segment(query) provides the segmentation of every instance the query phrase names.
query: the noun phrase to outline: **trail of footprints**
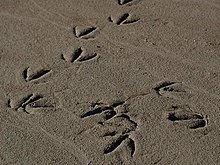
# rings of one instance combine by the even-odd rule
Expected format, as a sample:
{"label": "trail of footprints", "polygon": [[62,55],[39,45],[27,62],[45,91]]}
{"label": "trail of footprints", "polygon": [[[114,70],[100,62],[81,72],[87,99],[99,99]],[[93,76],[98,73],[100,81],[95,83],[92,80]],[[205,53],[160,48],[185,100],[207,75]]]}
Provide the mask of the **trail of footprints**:
{"label": "trail of footprints", "polygon": [[[97,54],[96,53],[88,52],[85,48],[81,47],[75,49],[72,54],[61,54],[61,59],[67,62],[73,63],[76,62],[83,62],[92,60],[96,58]],[[49,75],[53,71],[49,69],[40,69],[36,70],[30,67],[26,67],[28,68],[24,69],[22,74],[25,81],[28,82],[34,82],[40,80]],[[74,34],[76,38],[82,39],[86,39],[95,38],[95,37],[94,33],[99,29],[96,27],[92,26],[88,25],[90,26],[75,26],[73,29],[73,34]],[[18,105],[14,105],[15,109],[17,110],[22,109],[24,112],[29,113],[27,110],[27,107],[35,107],[32,105],[42,99],[42,96],[38,95],[31,94],[23,98]],[[118,25],[127,24],[133,23],[138,21],[140,19],[128,13],[125,13],[115,18],[111,17],[108,18],[108,20]],[[119,0],[117,1],[119,5],[123,5],[131,3],[134,0]],[[9,103],[11,103],[11,99],[9,99],[8,104],[9,107],[14,107]],[[112,111],[111,112],[110,116],[114,114],[116,112]],[[93,113],[95,112],[90,112],[87,114],[85,114],[85,118],[89,113]],[[102,109],[96,110],[97,111],[103,111]],[[42,105],[40,106],[44,107],[46,106]]]}
{"label": "trail of footprints", "polygon": [[[73,33],[76,38],[81,39],[92,39],[96,37],[96,32],[98,31],[98,27],[92,26],[93,25],[88,25],[86,26],[77,26],[73,27]],[[141,19],[139,18],[133,14],[125,13],[115,17],[111,16],[107,18],[108,20],[109,21],[117,25],[129,24],[137,22]],[[129,4],[134,0],[117,0],[118,4],[121,5]]]}
{"label": "trail of footprints", "polygon": [[[88,118],[92,118],[98,115],[104,114],[105,118],[97,124],[104,126],[100,131],[101,133],[101,138],[114,137],[112,141],[103,149],[103,154],[108,154],[112,153],[118,149],[121,145],[126,145],[130,151],[132,157],[134,156],[136,148],[136,144],[135,140],[131,137],[131,133],[137,129],[138,124],[130,118],[128,114],[127,114],[125,101],[116,101],[111,104],[99,103],[95,103],[91,106],[91,110],[81,115],[82,120],[86,120]],[[190,129],[195,129],[205,127],[207,123],[206,117],[200,114],[195,113],[187,106],[173,106],[168,110],[166,112],[166,119],[172,122],[180,123],[181,122],[186,122],[186,127]],[[41,113],[41,111],[45,111],[54,109],[54,106],[48,102],[46,98],[42,95],[38,95],[33,93],[25,96],[21,100],[16,101],[9,99],[8,106],[18,112],[23,112],[27,114],[34,114]],[[76,62],[83,62],[95,59],[98,55],[96,53],[88,52],[85,48],[81,47],[75,49],[72,54],[61,54],[61,59],[67,62],[73,63]],[[184,88],[180,88],[177,86],[181,83],[166,81],[157,85],[154,89],[159,96],[172,98],[172,93],[185,92]],[[39,80],[45,77],[51,73],[51,69],[41,69],[34,71],[31,67],[27,67],[23,72],[23,77],[26,82],[30,82]],[[75,26],[73,29],[73,33],[76,38],[81,39],[90,39],[95,38],[95,34],[98,30],[98,28],[93,26]],[[129,13],[125,13],[116,17],[111,16],[107,19],[111,22],[117,25],[122,25],[131,24],[139,21],[141,19]],[[124,5],[128,4],[132,2],[132,0],[118,0],[118,5]]]}
{"label": "trail of footprints", "polygon": [[[194,113],[188,105],[173,105],[170,109],[166,111],[167,113],[166,117],[169,121],[177,123],[186,123],[186,128],[191,129],[195,129],[205,127],[207,124],[207,116],[204,117],[202,114]],[[159,96],[175,99],[176,99],[175,96],[176,94],[185,93],[186,91],[183,86],[181,82],[163,81],[165,82],[161,82],[154,87],[154,89]]]}
{"label": "trail of footprints", "polygon": [[120,146],[125,145],[127,146],[130,151],[131,155],[130,155],[132,158],[135,152],[135,141],[134,139],[130,137],[131,133],[131,132],[135,131],[137,127],[137,123],[130,119],[130,118],[127,114],[126,105],[124,101],[116,101],[111,104],[99,103],[92,104],[91,106],[91,110],[81,115],[81,118],[84,119],[92,117],[92,118],[95,117],[100,114],[104,114],[104,120],[97,123],[103,126],[100,130],[101,138],[112,137],[114,137],[111,143],[107,144],[103,151],[104,154],[109,154],[117,150]]}

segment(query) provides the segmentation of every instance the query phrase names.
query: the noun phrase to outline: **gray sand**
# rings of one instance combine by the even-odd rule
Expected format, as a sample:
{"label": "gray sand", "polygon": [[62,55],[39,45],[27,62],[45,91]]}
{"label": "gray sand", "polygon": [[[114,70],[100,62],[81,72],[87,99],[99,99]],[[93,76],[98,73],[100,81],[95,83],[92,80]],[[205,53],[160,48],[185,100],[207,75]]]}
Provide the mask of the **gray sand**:
{"label": "gray sand", "polygon": [[0,165],[132,165],[220,165],[220,0],[214,0],[124,0],[66,0],[62,1],[54,0],[0,0],[0,7],[0,114]]}

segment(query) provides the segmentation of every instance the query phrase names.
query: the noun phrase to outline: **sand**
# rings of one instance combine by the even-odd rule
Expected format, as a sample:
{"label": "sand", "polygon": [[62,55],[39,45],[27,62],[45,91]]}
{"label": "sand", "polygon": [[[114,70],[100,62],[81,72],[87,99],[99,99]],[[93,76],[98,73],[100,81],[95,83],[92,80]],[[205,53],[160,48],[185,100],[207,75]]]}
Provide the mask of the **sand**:
{"label": "sand", "polygon": [[0,165],[156,165],[220,165],[220,0],[119,0],[45,0],[0,0],[0,7],[0,123]]}

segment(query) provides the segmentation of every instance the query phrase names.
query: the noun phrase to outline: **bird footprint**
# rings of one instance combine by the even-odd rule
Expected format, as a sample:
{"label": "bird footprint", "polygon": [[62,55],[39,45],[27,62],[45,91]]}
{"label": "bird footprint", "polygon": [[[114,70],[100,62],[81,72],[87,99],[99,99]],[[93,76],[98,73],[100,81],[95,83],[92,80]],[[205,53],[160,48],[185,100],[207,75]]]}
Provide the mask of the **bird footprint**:
{"label": "bird footprint", "polygon": [[61,59],[62,59],[68,62],[72,63],[76,61],[80,62],[84,62],[95,58],[97,55],[98,54],[89,52],[85,49],[81,47],[76,49],[75,49],[72,54],[61,54]]}
{"label": "bird footprint", "polygon": [[27,68],[23,71],[23,76],[26,82],[31,81],[37,80],[44,77],[50,73],[51,71],[52,70],[44,69],[37,70],[35,71],[33,70],[29,67]]}
{"label": "bird footprint", "polygon": [[14,102],[10,100],[8,101],[9,105],[9,107],[13,108],[17,111],[24,112],[28,114],[32,114],[39,113],[39,110],[44,110],[45,112],[48,108],[50,110],[55,107],[47,101],[42,95],[30,94],[26,96],[22,98],[22,99],[18,101],[14,101]]}
{"label": "bird footprint", "polygon": [[88,39],[96,37],[94,35],[94,33],[97,29],[96,27],[92,26],[77,26],[73,28],[73,32],[76,38]]}
{"label": "bird footprint", "polygon": [[168,120],[173,122],[178,123],[186,121],[186,127],[190,129],[195,129],[205,127],[207,124],[207,117],[204,117],[203,115],[193,112],[188,105],[183,105],[185,106],[172,106],[170,111],[169,109],[166,117]]}
{"label": "bird footprint", "polygon": [[140,20],[138,17],[132,14],[124,13],[124,14],[114,17],[113,16],[109,17],[108,18],[109,21],[118,25],[127,24],[135,23],[136,22]]}

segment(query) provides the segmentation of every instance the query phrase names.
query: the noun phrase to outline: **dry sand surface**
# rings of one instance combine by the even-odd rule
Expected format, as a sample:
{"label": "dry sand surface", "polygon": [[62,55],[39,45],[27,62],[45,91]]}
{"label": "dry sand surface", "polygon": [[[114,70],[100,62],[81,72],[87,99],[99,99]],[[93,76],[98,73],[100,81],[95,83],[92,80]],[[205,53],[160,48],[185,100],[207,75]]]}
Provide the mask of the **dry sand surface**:
{"label": "dry sand surface", "polygon": [[0,165],[169,165],[220,165],[220,0],[214,0],[61,0],[0,0],[0,7],[0,161]]}

